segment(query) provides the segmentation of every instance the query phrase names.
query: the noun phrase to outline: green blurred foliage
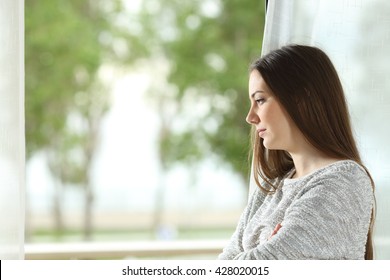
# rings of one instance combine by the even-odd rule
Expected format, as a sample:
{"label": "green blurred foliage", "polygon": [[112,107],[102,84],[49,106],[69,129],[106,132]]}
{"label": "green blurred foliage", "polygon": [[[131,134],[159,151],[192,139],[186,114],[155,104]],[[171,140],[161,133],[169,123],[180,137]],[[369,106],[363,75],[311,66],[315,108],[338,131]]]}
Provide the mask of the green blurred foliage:
{"label": "green blurred foliage", "polygon": [[[248,66],[250,61],[260,54],[264,19],[264,5],[263,1],[213,0],[180,1],[176,0],[142,0],[139,12],[131,12],[124,8],[127,0],[27,0],[25,4],[25,100],[27,161],[37,152],[44,151],[52,174],[56,179],[53,211],[58,232],[63,232],[63,222],[61,217],[62,189],[65,184],[82,185],[85,198],[85,236],[90,238],[93,191],[89,174],[95,152],[102,117],[109,108],[108,89],[98,74],[103,64],[131,68],[146,65],[153,75],[163,75],[155,80],[167,79],[167,85],[153,84],[148,95],[160,116],[159,153],[162,166],[166,169],[179,162],[194,166],[205,158],[214,157],[248,180],[249,125],[244,121],[248,107],[247,94]],[[159,213],[163,210],[157,206],[155,211]]]}
{"label": "green blurred foliage", "polygon": [[28,161],[36,152],[44,151],[51,172],[56,181],[54,185],[53,208],[57,232],[63,232],[62,209],[62,189],[67,183],[82,187],[85,199],[85,219],[84,223],[85,237],[89,238],[92,230],[91,213],[93,198],[93,188],[91,184],[90,171],[98,141],[102,118],[109,108],[109,87],[102,82],[99,76],[100,67],[108,60],[112,64],[120,61],[121,57],[114,48],[116,39],[124,32],[112,22],[123,10],[120,0],[105,1],[101,0],[92,1],[84,0],[28,0],[25,4],[25,76],[26,156]]}
{"label": "green blurred foliage", "polygon": [[35,152],[50,146],[64,137],[66,122],[69,112],[78,106],[75,99],[77,93],[91,94],[88,90],[94,82],[96,73],[108,51],[99,41],[99,36],[104,32],[110,32],[110,23],[105,16],[105,12],[100,5],[102,1],[56,0],[28,0],[25,4],[25,54],[26,130],[27,159],[31,157]]}
{"label": "green blurred foliage", "polygon": [[[241,1],[235,0],[215,1],[211,0],[201,1],[160,0],[162,1],[144,1],[141,12],[142,32],[138,46],[143,46],[151,59],[163,55],[169,63],[168,81],[172,86],[168,90],[155,88],[149,94],[157,103],[163,114],[176,106],[175,116],[164,120],[160,137],[160,154],[163,165],[168,168],[177,162],[196,163],[206,157],[215,155],[224,163],[229,165],[247,181],[249,170],[248,156],[250,127],[245,121],[249,103],[247,98],[248,66],[253,59],[260,55],[264,25],[265,5],[263,1]],[[175,129],[175,119],[185,123],[180,129]],[[188,110],[194,111],[193,117],[188,117]],[[155,59],[156,67],[159,61]]]}
{"label": "green blurred foliage", "polygon": [[[174,116],[167,117],[162,123],[160,137],[160,157],[164,167],[168,168],[177,162],[196,163],[208,156],[217,156],[221,161],[230,165],[247,180],[249,166],[247,158],[249,143],[249,127],[246,123],[248,64],[261,52],[265,5],[263,1],[213,0],[180,1],[176,0],[142,1],[140,13],[136,15],[127,13],[123,8],[122,1],[30,0],[25,2],[26,54],[26,121],[27,159],[35,152],[49,147],[67,152],[84,141],[67,128],[67,117],[75,110],[85,118],[94,100],[100,99],[100,114],[104,113],[108,107],[103,93],[96,85],[96,74],[101,64],[107,59],[130,65],[141,60],[158,68],[162,56],[169,65],[168,78],[169,90],[156,88],[148,95],[155,100],[162,116],[174,106]],[[126,45],[126,51],[120,55],[115,48],[118,39]],[[84,107],[77,103],[81,100],[89,100]],[[188,117],[188,110],[193,110],[192,114]],[[182,125],[176,125],[181,120]]]}

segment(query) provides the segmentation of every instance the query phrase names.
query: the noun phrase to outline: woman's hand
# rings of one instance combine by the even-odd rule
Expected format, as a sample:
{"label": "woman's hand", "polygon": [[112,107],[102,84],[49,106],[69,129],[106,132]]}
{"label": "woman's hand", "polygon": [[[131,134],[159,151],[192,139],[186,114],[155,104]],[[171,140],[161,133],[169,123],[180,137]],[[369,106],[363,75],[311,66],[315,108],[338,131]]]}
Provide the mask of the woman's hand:
{"label": "woman's hand", "polygon": [[273,231],[268,239],[269,240],[275,235],[276,235],[279,230],[282,226],[280,223],[276,225]]}

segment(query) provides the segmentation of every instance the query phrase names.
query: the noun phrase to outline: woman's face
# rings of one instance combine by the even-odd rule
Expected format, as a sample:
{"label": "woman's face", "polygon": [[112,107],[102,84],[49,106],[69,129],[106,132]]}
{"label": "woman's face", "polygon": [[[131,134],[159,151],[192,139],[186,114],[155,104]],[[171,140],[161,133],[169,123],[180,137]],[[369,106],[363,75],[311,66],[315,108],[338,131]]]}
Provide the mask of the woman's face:
{"label": "woman's face", "polygon": [[295,144],[294,137],[299,130],[270,90],[260,74],[257,70],[251,72],[249,80],[249,95],[251,106],[246,119],[247,123],[254,125],[259,136],[264,139],[263,143],[266,148],[272,150],[284,150],[289,152],[293,152],[295,148]]}

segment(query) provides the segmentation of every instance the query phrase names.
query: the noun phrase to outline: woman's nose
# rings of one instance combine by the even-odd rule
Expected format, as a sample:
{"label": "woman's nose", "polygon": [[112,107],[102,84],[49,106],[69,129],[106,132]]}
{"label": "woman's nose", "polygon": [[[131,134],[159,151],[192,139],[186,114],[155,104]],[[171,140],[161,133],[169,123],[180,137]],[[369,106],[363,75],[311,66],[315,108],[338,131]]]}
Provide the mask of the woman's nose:
{"label": "woman's nose", "polygon": [[257,124],[261,121],[260,120],[257,114],[254,113],[252,109],[250,109],[246,118],[247,123],[254,125],[252,124]]}

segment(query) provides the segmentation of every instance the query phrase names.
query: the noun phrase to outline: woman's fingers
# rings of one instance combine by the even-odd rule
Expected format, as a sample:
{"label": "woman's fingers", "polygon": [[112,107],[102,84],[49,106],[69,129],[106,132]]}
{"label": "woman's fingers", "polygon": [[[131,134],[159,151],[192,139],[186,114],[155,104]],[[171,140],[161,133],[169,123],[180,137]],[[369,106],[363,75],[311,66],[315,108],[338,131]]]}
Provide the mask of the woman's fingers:
{"label": "woman's fingers", "polygon": [[272,233],[271,232],[271,236],[267,239],[269,240],[275,235],[276,235],[279,230],[282,226],[280,223],[276,225]]}

